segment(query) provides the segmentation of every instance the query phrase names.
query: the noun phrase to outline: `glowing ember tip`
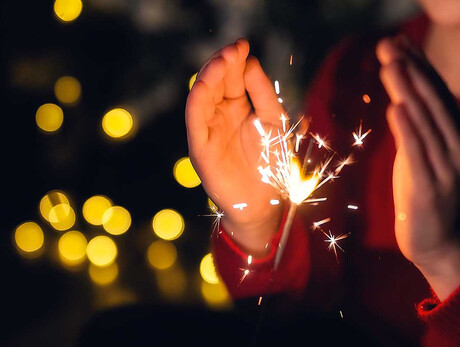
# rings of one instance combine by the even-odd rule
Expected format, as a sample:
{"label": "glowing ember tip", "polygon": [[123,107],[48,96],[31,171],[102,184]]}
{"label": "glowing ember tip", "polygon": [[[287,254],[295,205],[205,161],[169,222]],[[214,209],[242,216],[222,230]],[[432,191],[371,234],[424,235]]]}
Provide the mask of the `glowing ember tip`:
{"label": "glowing ember tip", "polygon": [[308,198],[315,189],[319,181],[319,177],[317,175],[313,175],[311,178],[304,180],[301,176],[300,167],[298,163],[292,159],[290,167],[290,175],[288,178],[288,183],[289,199],[294,203],[298,205]]}

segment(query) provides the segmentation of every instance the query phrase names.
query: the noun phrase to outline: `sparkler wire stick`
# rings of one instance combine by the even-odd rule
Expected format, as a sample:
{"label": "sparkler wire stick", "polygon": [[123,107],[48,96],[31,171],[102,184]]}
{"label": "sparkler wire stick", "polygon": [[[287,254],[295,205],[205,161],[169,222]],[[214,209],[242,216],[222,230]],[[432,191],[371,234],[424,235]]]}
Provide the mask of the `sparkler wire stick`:
{"label": "sparkler wire stick", "polygon": [[283,228],[280,240],[278,247],[278,249],[275,256],[274,263],[273,271],[276,271],[281,260],[287,241],[289,237],[290,231],[293,221],[297,207],[297,204],[291,202],[289,208],[287,218]]}

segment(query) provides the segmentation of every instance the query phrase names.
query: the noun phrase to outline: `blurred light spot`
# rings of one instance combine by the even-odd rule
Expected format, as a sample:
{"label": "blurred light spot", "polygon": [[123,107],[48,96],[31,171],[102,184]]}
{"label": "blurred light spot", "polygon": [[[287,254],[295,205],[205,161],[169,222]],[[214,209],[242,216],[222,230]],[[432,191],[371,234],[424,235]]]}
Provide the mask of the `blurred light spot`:
{"label": "blurred light spot", "polygon": [[87,222],[93,225],[102,225],[103,221],[103,216],[107,209],[113,206],[111,200],[104,196],[100,195],[95,195],[86,200],[83,205],[82,212],[83,216]]}
{"label": "blurred light spot", "polygon": [[192,188],[198,186],[201,182],[201,181],[193,167],[189,157],[183,157],[176,162],[173,169],[173,173],[175,178],[178,183],[187,188]]}
{"label": "blurred light spot", "polygon": [[131,224],[131,217],[129,211],[124,208],[120,206],[114,206],[107,209],[104,213],[102,217],[102,224],[104,229],[109,233],[113,235],[119,235],[125,233],[129,228]]}
{"label": "blurred light spot", "polygon": [[115,261],[118,252],[116,244],[113,240],[106,236],[97,236],[90,240],[87,246],[86,251],[88,258],[94,265],[102,267],[107,266],[111,264]]}
{"label": "blurred light spot", "polygon": [[162,295],[167,298],[174,300],[178,300],[186,293],[187,281],[186,275],[182,269],[178,266],[174,266],[164,271],[156,272],[156,279],[158,288]]}
{"label": "blurred light spot", "polygon": [[226,287],[222,282],[215,284],[211,284],[205,281],[201,281],[201,293],[203,298],[208,306],[215,309],[225,309],[230,308],[232,303],[231,298]]}
{"label": "blurred light spot", "polygon": [[69,201],[65,194],[64,193],[60,191],[55,190],[47,193],[41,200],[39,206],[40,212],[44,219],[48,221],[49,221],[49,215],[52,208],[57,205],[61,204],[65,204],[70,205]]}
{"label": "blurred light spot", "polygon": [[207,253],[202,259],[200,265],[200,273],[202,278],[207,282],[211,284],[215,284],[219,283],[219,281],[213,260],[213,257],[211,253]]}
{"label": "blurred light spot", "polygon": [[85,236],[81,232],[77,231],[69,231],[62,235],[59,240],[58,245],[59,254],[62,262],[67,265],[76,265],[80,264],[85,260],[86,254],[87,241]]}
{"label": "blurred light spot", "polygon": [[52,207],[49,213],[49,222],[53,228],[60,231],[67,230],[74,226],[76,218],[75,213],[72,207],[66,203],[62,203]]}
{"label": "blurred light spot", "polygon": [[15,242],[18,248],[23,251],[28,253],[37,251],[43,246],[44,242],[44,234],[41,228],[37,223],[33,222],[25,222],[16,228],[14,236]]}
{"label": "blurred light spot", "polygon": [[152,243],[148,248],[147,253],[147,259],[150,265],[156,269],[163,270],[171,267],[175,263],[177,256],[177,251],[175,246],[170,242],[161,240],[157,240]]}
{"label": "blurred light spot", "polygon": [[216,204],[208,197],[208,205],[212,212],[213,211],[217,211],[219,210]]}
{"label": "blurred light spot", "polygon": [[363,94],[362,98],[365,103],[367,104],[371,102],[371,99],[369,95],[367,94]]}
{"label": "blurred light spot", "polygon": [[109,136],[113,138],[121,138],[127,135],[132,130],[133,126],[133,119],[130,113],[124,109],[120,108],[116,108],[107,112],[103,117],[102,122],[102,126],[105,133]]}
{"label": "blurred light spot", "polygon": [[116,261],[108,266],[104,267],[100,267],[95,265],[91,263],[88,270],[89,271],[89,275],[92,281],[97,284],[102,286],[107,285],[113,282],[117,278],[119,271]]}
{"label": "blurred light spot", "polygon": [[191,90],[196,80],[197,76],[198,73],[196,73],[192,75],[189,80],[189,90]]}
{"label": "blurred light spot", "polygon": [[46,132],[52,133],[58,130],[61,126],[63,122],[63,118],[64,118],[62,109],[58,106],[51,103],[46,104],[42,105],[37,109],[36,114],[36,123],[39,128]]}
{"label": "blurred light spot", "polygon": [[57,80],[54,86],[54,90],[56,98],[63,104],[71,105],[76,103],[79,99],[81,94],[81,86],[79,81],[75,78],[71,76],[63,76]]}
{"label": "blurred light spot", "polygon": [[54,13],[61,21],[66,22],[70,22],[76,19],[80,14],[82,10],[82,0],[56,0],[54,4]]}
{"label": "blurred light spot", "polygon": [[404,212],[400,212],[398,215],[398,220],[402,221],[406,220],[407,217],[405,213]]}
{"label": "blurred light spot", "polygon": [[185,225],[184,220],[180,213],[174,210],[170,209],[165,209],[158,212],[154,217],[152,222],[152,226],[154,231],[157,236],[163,239],[168,240],[173,240],[178,238],[183,232]]}

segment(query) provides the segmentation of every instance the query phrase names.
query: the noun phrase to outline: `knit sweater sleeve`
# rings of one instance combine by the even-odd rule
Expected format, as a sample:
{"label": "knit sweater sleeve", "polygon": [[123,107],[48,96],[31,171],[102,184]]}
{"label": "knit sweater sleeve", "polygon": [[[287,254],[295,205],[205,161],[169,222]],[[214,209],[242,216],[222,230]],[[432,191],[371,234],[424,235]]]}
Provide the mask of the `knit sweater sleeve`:
{"label": "knit sweater sleeve", "polygon": [[426,299],[418,305],[418,314],[421,320],[425,322],[426,326],[426,333],[423,340],[424,346],[458,346],[460,339],[460,286],[446,299],[441,302],[433,292],[432,298]]}

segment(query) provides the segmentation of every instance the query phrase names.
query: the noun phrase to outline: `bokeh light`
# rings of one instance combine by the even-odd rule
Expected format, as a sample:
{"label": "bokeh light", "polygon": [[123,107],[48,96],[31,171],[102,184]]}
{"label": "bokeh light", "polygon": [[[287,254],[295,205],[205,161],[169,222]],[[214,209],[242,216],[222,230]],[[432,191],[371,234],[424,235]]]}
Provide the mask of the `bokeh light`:
{"label": "bokeh light", "polygon": [[109,136],[117,139],[122,138],[126,136],[130,133],[133,128],[133,124],[134,124],[132,116],[127,110],[120,108],[116,108],[109,111],[103,116],[102,123],[102,127],[105,133]]}
{"label": "bokeh light", "polygon": [[100,195],[95,195],[86,200],[83,205],[82,212],[83,216],[87,222],[93,225],[102,225],[103,221],[103,216],[107,209],[112,208],[112,203],[110,199],[104,196]]}
{"label": "bokeh light", "polygon": [[109,233],[113,235],[119,235],[125,233],[129,228],[131,224],[131,217],[129,211],[124,208],[120,206],[114,206],[107,209],[104,213],[102,219],[102,224],[104,229]]}
{"label": "bokeh light", "polygon": [[213,260],[213,257],[211,253],[207,253],[202,259],[200,265],[200,272],[202,279],[211,284],[215,284],[219,283],[219,279],[217,274]]}
{"label": "bokeh light", "polygon": [[160,270],[168,269],[175,263],[177,256],[177,252],[176,248],[173,243],[166,241],[161,240],[157,240],[152,243],[148,248],[147,253],[147,259],[149,264],[154,268]]}
{"label": "bokeh light", "polygon": [[174,210],[170,209],[163,209],[156,214],[152,220],[152,224],[153,230],[157,236],[165,240],[172,240],[176,239],[181,236],[184,230],[185,225],[184,220],[180,213]]}
{"label": "bokeh light", "polygon": [[117,247],[114,241],[110,238],[106,236],[96,236],[88,242],[87,246],[86,251],[88,258],[94,265],[102,267],[107,266],[113,263],[116,259],[118,252]]}
{"label": "bokeh light", "polygon": [[189,90],[191,90],[196,80],[197,76],[198,73],[196,73],[192,75],[189,80]]}
{"label": "bokeh light", "polygon": [[197,186],[202,182],[193,167],[189,157],[183,157],[176,162],[173,169],[173,173],[175,178],[178,183],[187,188],[192,188]]}
{"label": "bokeh light", "polygon": [[107,285],[113,282],[117,278],[119,271],[117,263],[114,262],[108,266],[103,267],[97,266],[91,263],[88,269],[89,275],[92,281],[98,285],[103,286]]}
{"label": "bokeh light", "polygon": [[186,292],[187,284],[187,278],[185,273],[183,269],[177,265],[163,271],[156,272],[156,279],[158,288],[163,297],[173,300],[178,300],[182,298]]}
{"label": "bokeh light", "polygon": [[60,128],[63,123],[64,116],[62,110],[59,106],[52,103],[47,103],[42,105],[37,109],[35,117],[37,126],[44,131],[48,133],[52,133],[56,131]]}
{"label": "bokeh light", "polygon": [[365,103],[367,104],[371,102],[371,99],[369,95],[367,94],[363,94],[362,98]]}
{"label": "bokeh light", "polygon": [[82,10],[83,5],[81,0],[56,0],[54,4],[54,12],[58,19],[64,22],[70,22],[75,20],[80,14]]}
{"label": "bokeh light", "polygon": [[217,205],[208,197],[208,206],[211,210],[212,211],[217,211],[219,210]]}
{"label": "bokeh light", "polygon": [[225,285],[221,282],[215,284],[211,284],[205,281],[201,281],[201,293],[203,298],[208,306],[214,309],[227,309],[231,307],[232,301],[228,291]]}
{"label": "bokeh light", "polygon": [[25,222],[17,227],[14,234],[14,239],[16,244],[19,249],[25,252],[30,253],[34,252],[38,250],[43,246],[44,242],[44,234],[42,229],[37,223],[33,222]]}
{"label": "bokeh light", "polygon": [[61,261],[66,265],[77,265],[83,263],[86,257],[86,253],[87,241],[85,236],[81,232],[74,230],[67,232],[61,236],[58,242],[58,249]]}
{"label": "bokeh light", "polygon": [[49,221],[52,227],[57,230],[62,231],[67,230],[74,226],[76,220],[76,216],[74,210],[69,204],[63,203],[52,207],[49,213]]}
{"label": "bokeh light", "polygon": [[54,87],[54,92],[56,97],[62,104],[71,105],[76,103],[80,99],[81,91],[81,85],[79,81],[75,78],[71,76],[63,76],[56,81]]}
{"label": "bokeh light", "polygon": [[39,208],[41,214],[45,220],[49,221],[49,215],[52,208],[57,205],[61,204],[65,204],[70,205],[69,200],[65,194],[61,191],[55,190],[48,192],[41,200],[39,204]]}

